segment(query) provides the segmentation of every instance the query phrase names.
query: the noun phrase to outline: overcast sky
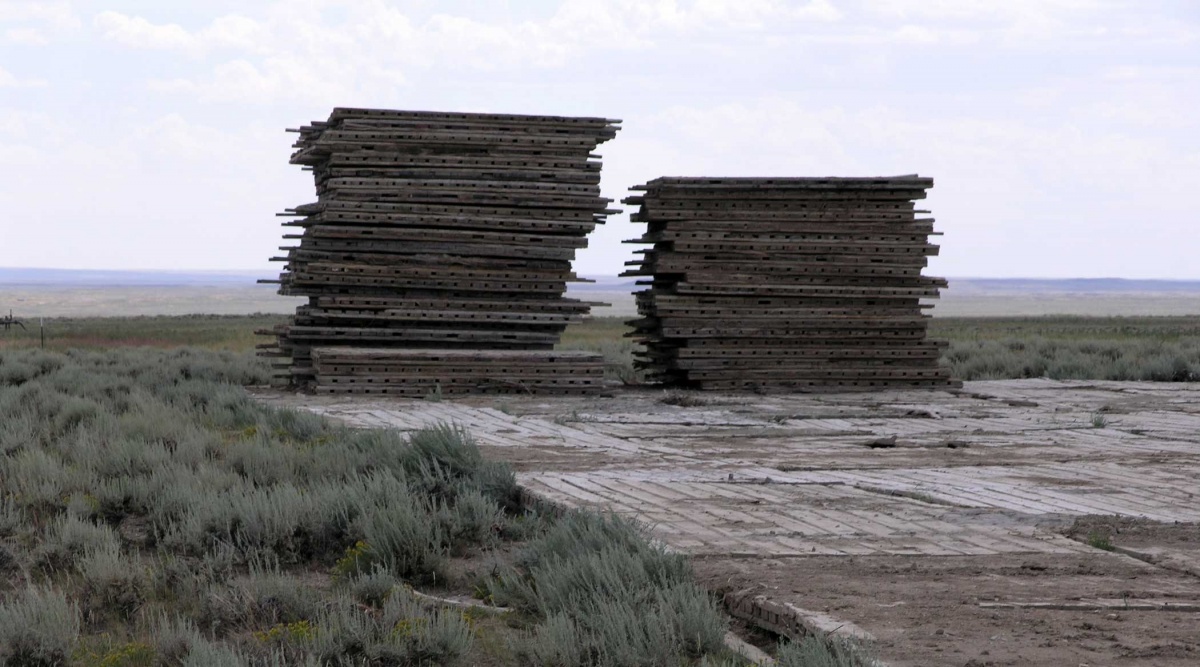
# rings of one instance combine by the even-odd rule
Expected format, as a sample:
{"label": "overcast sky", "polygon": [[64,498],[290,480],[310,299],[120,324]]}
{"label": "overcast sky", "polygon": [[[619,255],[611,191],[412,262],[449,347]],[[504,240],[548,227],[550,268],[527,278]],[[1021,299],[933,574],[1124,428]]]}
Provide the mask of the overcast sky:
{"label": "overcast sky", "polygon": [[[79,268],[253,269],[273,273],[267,260],[283,242],[274,212],[315,199],[310,175],[287,162],[293,137],[282,130],[327,116],[333,106],[608,116],[625,121],[616,139],[601,146],[605,196],[620,199],[628,187],[662,175],[749,176],[861,176],[917,173],[937,179],[928,203],[945,235],[930,274],[954,276],[1200,278],[1200,3],[1195,0],[582,0],[439,2],[417,0],[133,1],[27,2],[0,0],[0,266]],[[641,232],[621,214],[597,231],[575,265],[580,274],[617,274],[633,247],[619,243]]]}

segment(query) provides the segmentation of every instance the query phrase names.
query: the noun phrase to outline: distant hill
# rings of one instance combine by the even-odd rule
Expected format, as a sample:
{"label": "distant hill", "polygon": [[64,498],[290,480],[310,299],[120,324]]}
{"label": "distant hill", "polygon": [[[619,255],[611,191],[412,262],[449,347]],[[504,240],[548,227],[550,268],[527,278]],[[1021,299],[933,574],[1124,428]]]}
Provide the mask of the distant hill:
{"label": "distant hill", "polygon": [[0,285],[23,286],[102,287],[113,286],[215,286],[254,285],[259,278],[274,278],[278,273],[267,269],[261,272],[241,271],[162,271],[140,270],[85,270],[0,267]]}
{"label": "distant hill", "polygon": [[[255,286],[257,279],[277,277],[277,270],[265,269],[261,271],[165,271],[143,270],[85,270],[0,267],[0,286],[109,287],[204,286]],[[1077,294],[1148,293],[1200,293],[1200,280],[1148,280],[1109,278],[1036,279],[1032,278],[949,278],[950,287],[946,295],[960,295],[1073,293]],[[634,279],[596,275],[585,275],[594,283],[571,283],[572,291],[632,292],[639,289]]]}
{"label": "distant hill", "polygon": [[1097,294],[1130,293],[1160,293],[1167,292],[1200,293],[1200,280],[1173,280],[1101,278],[1040,279],[1018,278],[950,278],[948,293],[961,295],[968,293],[981,296],[991,293],[1014,294],[1066,293]]}

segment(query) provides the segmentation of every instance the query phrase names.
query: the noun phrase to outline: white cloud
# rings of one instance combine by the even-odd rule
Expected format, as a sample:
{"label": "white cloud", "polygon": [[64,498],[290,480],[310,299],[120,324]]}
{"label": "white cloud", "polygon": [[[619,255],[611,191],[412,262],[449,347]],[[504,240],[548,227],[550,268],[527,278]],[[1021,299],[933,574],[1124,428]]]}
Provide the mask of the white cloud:
{"label": "white cloud", "polygon": [[1070,13],[1102,10],[1115,3],[1100,0],[868,0],[864,3],[872,13],[905,19],[926,19],[952,21],[1018,21],[1032,19],[1039,20],[1046,17]]}
{"label": "white cloud", "polygon": [[797,2],[786,0],[605,0],[566,0],[548,18],[518,22],[483,22],[467,16],[436,13],[419,23],[384,0],[366,0],[344,4],[345,20],[330,25],[319,10],[330,3],[273,3],[260,17],[223,16],[194,31],[173,23],[155,24],[141,17],[106,10],[95,17],[94,25],[105,39],[128,48],[170,50],[204,58],[221,48],[237,52],[241,56],[215,64],[207,77],[153,81],[154,90],[192,93],[206,100],[244,101],[254,103],[292,99],[319,99],[382,89],[408,81],[413,70],[488,71],[509,67],[562,68],[581,53],[653,48],[660,39],[705,31],[778,32],[797,22],[825,23],[839,20],[841,13],[827,0]]}
{"label": "white cloud", "polygon": [[893,35],[896,41],[909,43],[922,44],[933,44],[940,41],[937,32],[925,27],[913,25],[905,25],[895,31]]}
{"label": "white cloud", "polygon": [[104,38],[133,48],[194,50],[201,47],[200,39],[178,24],[154,24],[141,17],[129,16],[113,11],[105,11],[95,17],[94,24],[101,31]]}
{"label": "white cloud", "polygon": [[71,6],[70,2],[52,1],[36,1],[32,2],[15,0],[4,0],[0,5],[0,23],[37,22],[61,30],[74,30],[82,27],[82,22]]}
{"label": "white cloud", "polygon": [[[842,13],[827,0],[817,0],[801,3],[784,0],[696,0],[690,7],[676,14],[674,25],[693,29],[761,29],[776,21],[836,21],[842,18]],[[659,7],[675,8],[676,2],[658,2]],[[665,21],[657,25],[652,24],[645,26],[653,29],[664,27],[671,24]]]}
{"label": "white cloud", "polygon": [[47,85],[47,81],[40,79],[22,79],[13,74],[0,66],[0,88],[8,87],[19,88],[42,87]]}
{"label": "white cloud", "polygon": [[[1068,35],[1086,35],[1093,39],[1104,40],[1108,24],[1121,25],[1113,19],[1126,14],[1126,5],[1116,0],[863,0],[867,15],[883,20],[895,20],[929,25],[943,30],[953,26],[960,30],[969,29],[975,32],[972,42],[991,36],[1001,43],[1010,46],[1061,40]],[[1146,19],[1143,12],[1136,12],[1132,18],[1138,25]]]}
{"label": "white cloud", "polygon": [[261,44],[268,36],[262,25],[250,18],[236,15],[224,16],[216,19],[203,29],[193,32],[177,24],[155,24],[139,16],[131,16],[112,11],[105,11],[95,17],[93,23],[101,33],[103,38],[127,47],[140,49],[169,50],[188,52],[198,55],[213,49],[227,48],[249,52],[262,52]]}
{"label": "white cloud", "polygon": [[259,22],[244,16],[230,15],[215,19],[211,24],[200,33],[199,39],[215,47],[224,47],[253,52],[259,51],[262,41],[268,38],[266,30]]}
{"label": "white cloud", "polygon": [[[1081,108],[1079,117],[1029,115],[930,113],[891,105],[860,109],[822,105],[781,95],[706,106],[676,106],[631,125],[612,148],[613,157],[636,149],[637,165],[607,166],[605,177],[631,184],[661,175],[762,176],[868,176],[918,172],[936,179],[930,202],[941,229],[947,233],[946,250],[931,272],[958,275],[1100,274],[1162,276],[1162,266],[1185,267],[1186,258],[1200,252],[1196,236],[1185,231],[1190,206],[1179,196],[1200,181],[1196,142],[1182,148],[1177,137],[1148,134]],[[1127,248],[1129,258],[1158,256],[1163,261],[1115,267],[1104,263],[1111,243]],[[1179,242],[1167,250],[1149,238],[1176,233]],[[589,255],[587,270],[598,273],[605,259],[597,254]]]}
{"label": "white cloud", "polygon": [[36,28],[27,27],[23,28],[13,28],[9,29],[4,32],[3,42],[15,44],[34,45],[44,45],[49,43],[49,40],[43,32]]}
{"label": "white cloud", "polygon": [[207,161],[213,164],[226,163],[249,158],[244,137],[219,129],[188,121],[177,112],[160,117],[144,127],[137,128],[133,138],[155,154],[188,161]]}
{"label": "white cloud", "polygon": [[[361,78],[365,73],[357,73],[339,63],[315,64],[311,67],[296,59],[268,58],[258,65],[243,58],[222,63],[214,68],[209,78],[201,81],[179,79],[150,81],[152,91],[192,94],[204,102],[235,102],[263,104],[279,101],[320,102],[332,99],[345,99],[358,93],[354,85],[356,75]],[[393,84],[403,81],[398,73],[390,73]],[[383,81],[387,75],[378,74],[370,80]]]}
{"label": "white cloud", "polygon": [[[0,198],[14,219],[39,219],[10,251],[37,263],[113,265],[248,266],[260,264],[280,241],[270,213],[312,198],[312,180],[287,163],[289,138],[280,129],[324,114],[332,104],[615,115],[626,120],[617,140],[603,146],[605,196],[621,197],[629,185],[662,175],[869,175],[920,171],[938,178],[929,203],[948,237],[933,273],[1197,276],[1198,237],[1186,225],[1194,216],[1184,196],[1200,178],[1200,94],[1194,56],[1200,19],[1176,0],[1102,2],[1010,0],[554,0],[548,3],[435,3],[424,0],[217,0],[187,5],[114,0],[87,14],[91,39],[60,39],[73,22],[70,3],[0,1],[0,44],[11,52],[0,81],[0,152],[15,160],[14,176],[0,183]],[[614,273],[629,251],[616,242],[641,231],[616,216],[596,234],[576,269],[592,273]],[[12,88],[54,76],[54,87],[31,95]],[[10,45],[38,43],[48,41],[34,60]],[[97,224],[113,230],[110,239],[92,241]],[[72,63],[74,76],[58,77],[61,62]],[[1114,266],[1115,246],[1129,264]],[[180,207],[199,196],[205,207]]]}

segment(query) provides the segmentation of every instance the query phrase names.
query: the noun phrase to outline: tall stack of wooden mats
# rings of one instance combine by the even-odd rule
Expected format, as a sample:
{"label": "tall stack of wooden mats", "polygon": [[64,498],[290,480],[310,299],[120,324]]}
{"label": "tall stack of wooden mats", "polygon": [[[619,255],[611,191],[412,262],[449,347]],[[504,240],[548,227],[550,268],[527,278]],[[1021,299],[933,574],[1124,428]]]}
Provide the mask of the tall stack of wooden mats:
{"label": "tall stack of wooden mats", "polygon": [[919,299],[937,296],[945,280],[920,275],[937,247],[928,243],[934,221],[913,205],[933,183],[933,179],[907,176],[888,178],[659,178],[635,189],[645,193],[624,201],[641,207],[631,219],[649,225],[644,237],[629,242],[651,245],[624,275],[649,279],[638,282],[649,287],[636,295],[641,319],[634,322],[636,336],[646,344],[637,364],[652,378],[673,385],[705,389],[804,390],[954,386],[938,359],[942,343],[926,340],[928,318]]}
{"label": "tall stack of wooden mats", "polygon": [[615,136],[619,121],[594,118],[423,112],[336,108],[327,120],[302,127],[291,162],[312,170],[319,200],[283,213],[296,219],[285,224],[301,228],[298,245],[286,249],[279,293],[309,297],[290,323],[265,333],[278,337],[262,353],[284,358],[277,366],[285,382],[324,393],[381,393],[411,395],[438,393],[585,393],[602,387],[603,362],[600,354],[552,351],[565,326],[588,312],[589,303],[563,298],[575,250],[586,246],[586,235],[611,212],[599,193],[601,163],[591,154],[597,145]]}

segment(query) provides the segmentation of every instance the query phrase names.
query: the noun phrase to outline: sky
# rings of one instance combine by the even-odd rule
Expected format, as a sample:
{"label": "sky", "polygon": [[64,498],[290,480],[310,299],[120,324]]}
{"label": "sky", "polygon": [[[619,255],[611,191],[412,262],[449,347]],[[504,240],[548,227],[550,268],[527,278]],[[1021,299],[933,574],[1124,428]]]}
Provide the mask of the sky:
{"label": "sky", "polygon": [[[601,146],[604,196],[620,200],[630,187],[659,176],[868,176],[918,173],[936,179],[927,203],[944,235],[929,275],[996,277],[1102,277],[1200,279],[1200,222],[1194,198],[1200,184],[1200,2],[1193,0],[505,0],[452,1],[398,0],[0,1],[0,266],[111,269],[279,270],[267,261],[284,242],[275,212],[315,199],[310,175],[287,163],[294,137],[283,130],[326,117],[333,106],[600,116],[624,120],[617,138]],[[622,213],[597,230],[574,264],[580,274],[616,275],[635,247],[620,242],[642,232]]]}

